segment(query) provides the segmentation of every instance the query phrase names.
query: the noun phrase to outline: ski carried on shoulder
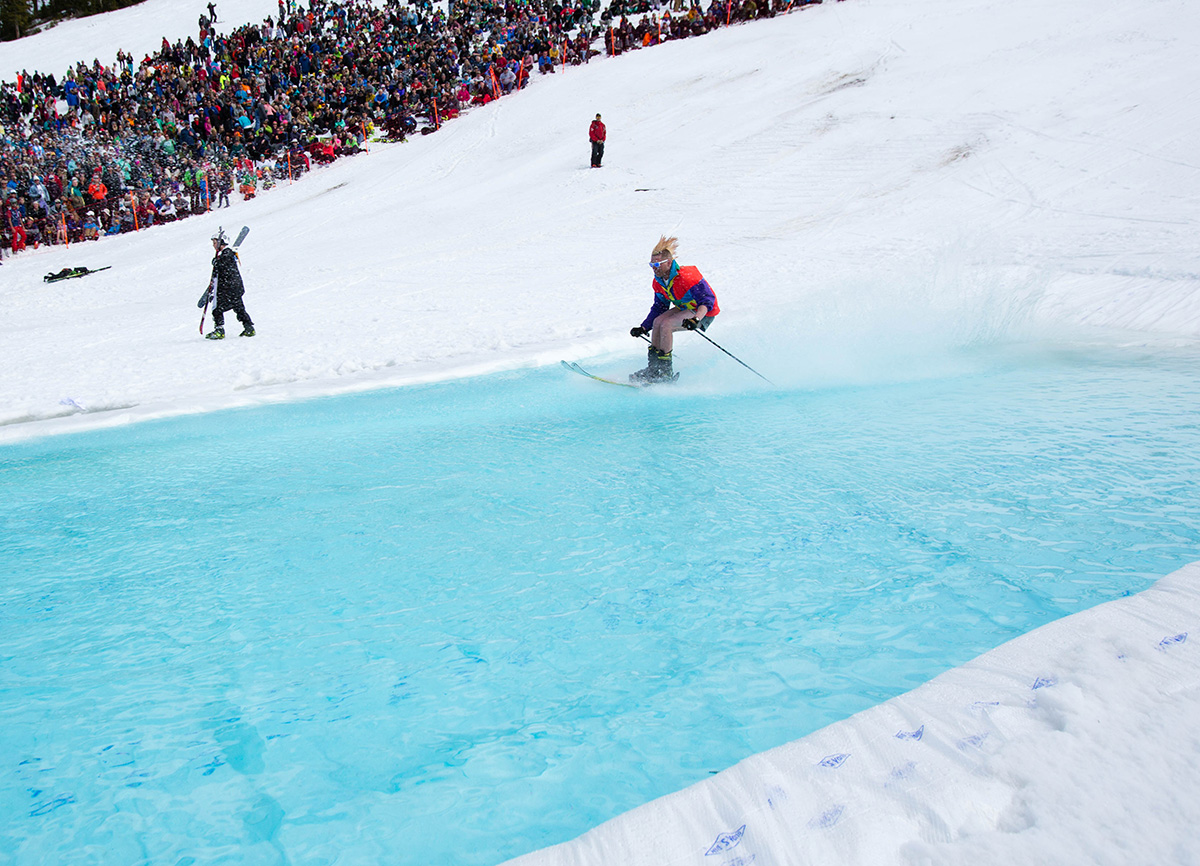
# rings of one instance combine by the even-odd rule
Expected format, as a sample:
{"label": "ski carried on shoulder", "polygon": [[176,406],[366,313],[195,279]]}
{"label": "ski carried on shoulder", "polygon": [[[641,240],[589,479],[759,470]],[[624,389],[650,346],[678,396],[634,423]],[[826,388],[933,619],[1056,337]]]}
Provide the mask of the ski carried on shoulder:
{"label": "ski carried on shoulder", "polygon": [[55,273],[47,274],[44,278],[44,282],[51,283],[67,279],[76,278],[100,272],[111,268],[113,266],[106,266],[93,270],[86,267],[65,268]]}
{"label": "ski carried on shoulder", "polygon": [[584,369],[576,363],[563,360],[560,363],[567,369],[578,374],[597,381],[612,385],[638,389],[646,387],[655,384],[673,382],[678,379],[679,374],[675,373],[672,377],[655,382],[636,383],[620,381],[596,375]]}

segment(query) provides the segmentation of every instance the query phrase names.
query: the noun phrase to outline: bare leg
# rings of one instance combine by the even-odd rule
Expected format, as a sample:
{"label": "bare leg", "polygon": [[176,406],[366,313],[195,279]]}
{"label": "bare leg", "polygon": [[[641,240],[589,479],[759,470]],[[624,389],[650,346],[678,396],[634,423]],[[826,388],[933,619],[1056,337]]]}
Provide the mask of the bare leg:
{"label": "bare leg", "polygon": [[681,308],[675,308],[663,313],[655,319],[652,329],[652,344],[662,352],[671,352],[673,347],[673,332],[682,329],[682,321],[695,317],[695,311]]}

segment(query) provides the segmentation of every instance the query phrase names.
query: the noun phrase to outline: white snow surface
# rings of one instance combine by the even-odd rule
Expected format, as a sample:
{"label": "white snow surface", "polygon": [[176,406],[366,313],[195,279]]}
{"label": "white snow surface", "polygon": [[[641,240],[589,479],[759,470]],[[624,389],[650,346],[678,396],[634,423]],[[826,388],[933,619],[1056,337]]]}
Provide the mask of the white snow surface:
{"label": "white snow surface", "polygon": [[[983,341],[1033,339],[1194,347],[1200,332],[1197,156],[1200,7],[1178,0],[1006,0],[830,0],[792,14],[565,70],[405,144],[383,144],[222,212],[91,244],[44,248],[3,260],[0,281],[0,442],[179,414],[607,355],[639,360],[641,346],[626,335],[650,306],[648,252],[660,233],[679,234],[683,262],[700,266],[721,298],[721,341],[784,387],[888,378],[933,362],[947,349]],[[521,858],[524,864],[1073,863],[1200,863],[1200,700],[1195,653],[1200,569],[1191,566],[1142,593],[1043,627],[907,694],[616,819],[573,842]],[[111,61],[120,47],[138,54],[193,32],[202,5],[150,0],[133,9],[70,23],[0,49],[0,69],[62,73],[75,59]],[[203,341],[195,301],[209,278],[212,231],[252,226],[241,260],[258,337]],[[217,9],[227,29],[275,10],[266,0],[221,0]],[[587,123],[600,111],[610,131],[604,169],[588,169]],[[75,264],[112,270],[47,286],[43,274]]]}

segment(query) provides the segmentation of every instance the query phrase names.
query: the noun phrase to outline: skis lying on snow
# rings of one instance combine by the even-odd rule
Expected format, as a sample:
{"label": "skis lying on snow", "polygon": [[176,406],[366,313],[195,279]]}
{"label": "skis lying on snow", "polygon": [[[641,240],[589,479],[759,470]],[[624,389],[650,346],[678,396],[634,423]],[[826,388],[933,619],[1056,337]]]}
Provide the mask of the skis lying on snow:
{"label": "skis lying on snow", "polygon": [[113,266],[107,266],[93,270],[83,267],[65,268],[55,273],[47,274],[44,278],[44,282],[51,283],[67,279],[76,278],[99,272],[105,270],[109,269]]}
{"label": "skis lying on snow", "polygon": [[637,383],[623,382],[613,379],[602,377],[591,373],[581,367],[576,363],[563,360],[561,364],[567,369],[578,374],[594,380],[608,384],[632,388],[641,388],[656,384],[662,384],[676,381],[679,376],[679,372],[669,378],[655,382]]}

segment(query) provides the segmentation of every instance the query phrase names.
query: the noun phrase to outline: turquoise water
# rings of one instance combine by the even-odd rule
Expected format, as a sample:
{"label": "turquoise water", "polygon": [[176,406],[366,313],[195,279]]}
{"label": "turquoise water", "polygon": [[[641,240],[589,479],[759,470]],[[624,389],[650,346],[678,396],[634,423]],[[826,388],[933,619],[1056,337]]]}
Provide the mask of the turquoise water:
{"label": "turquoise water", "polygon": [[16,864],[413,863],[487,865],[574,836],[611,816],[918,685],[945,669],[1052,619],[1142,588],[1198,555],[1200,443],[1196,355],[1018,351],[971,358],[962,374],[875,386],[713,393],[677,388],[642,393],[596,384],[553,367],[462,382],[169,420],[0,448],[0,849]]}

